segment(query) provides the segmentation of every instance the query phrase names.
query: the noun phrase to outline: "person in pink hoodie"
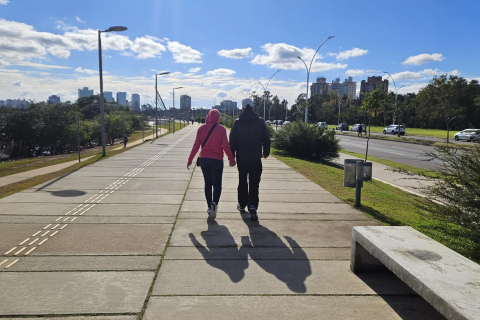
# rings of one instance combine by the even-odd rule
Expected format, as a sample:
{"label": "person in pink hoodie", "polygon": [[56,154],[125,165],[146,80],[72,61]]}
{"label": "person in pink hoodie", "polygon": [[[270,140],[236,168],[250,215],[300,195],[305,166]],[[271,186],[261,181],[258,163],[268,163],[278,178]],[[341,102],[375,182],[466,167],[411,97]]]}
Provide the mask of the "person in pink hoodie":
{"label": "person in pink hoodie", "polygon": [[[187,170],[190,166],[201,145],[200,158],[200,166],[204,177],[205,185],[205,195],[208,207],[207,213],[210,219],[215,219],[218,211],[218,204],[220,199],[222,187],[222,179],[224,164],[223,159],[224,151],[229,160],[230,166],[235,166],[236,163],[227,138],[226,130],[223,126],[219,125],[220,119],[220,114],[218,110],[212,109],[209,113],[204,124],[197,130],[196,138],[187,162]],[[210,131],[212,132],[205,143],[205,141]],[[213,186],[213,195],[212,193]]]}

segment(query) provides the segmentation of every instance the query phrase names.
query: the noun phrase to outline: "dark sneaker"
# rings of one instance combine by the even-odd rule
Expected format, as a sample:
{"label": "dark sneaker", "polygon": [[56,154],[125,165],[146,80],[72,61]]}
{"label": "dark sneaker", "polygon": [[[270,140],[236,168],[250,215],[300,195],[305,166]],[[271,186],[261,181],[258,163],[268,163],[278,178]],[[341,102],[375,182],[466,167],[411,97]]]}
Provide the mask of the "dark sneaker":
{"label": "dark sneaker", "polygon": [[240,204],[237,204],[237,205],[236,209],[241,212],[245,212],[245,207],[241,207]]}
{"label": "dark sneaker", "polygon": [[250,216],[250,220],[254,221],[258,221],[257,209],[252,205],[249,210]]}
{"label": "dark sneaker", "polygon": [[217,215],[218,206],[217,205],[215,202],[213,202],[210,204],[210,208],[209,219],[215,219]]}

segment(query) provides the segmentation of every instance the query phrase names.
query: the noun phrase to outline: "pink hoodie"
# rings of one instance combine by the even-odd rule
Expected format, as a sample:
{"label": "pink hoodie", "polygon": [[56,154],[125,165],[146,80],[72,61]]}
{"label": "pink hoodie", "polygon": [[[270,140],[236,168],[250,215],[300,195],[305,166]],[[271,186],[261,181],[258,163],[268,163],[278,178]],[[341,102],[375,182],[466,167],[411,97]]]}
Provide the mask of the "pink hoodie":
{"label": "pink hoodie", "polygon": [[223,161],[223,153],[224,151],[231,163],[234,159],[227,137],[226,130],[223,126],[219,125],[220,119],[220,114],[218,110],[212,109],[209,113],[206,119],[206,123],[199,128],[196,135],[196,139],[189,156],[187,166],[191,165],[194,157],[214,124],[217,123],[217,125],[211,134],[207,142],[200,152],[200,158],[209,158]]}

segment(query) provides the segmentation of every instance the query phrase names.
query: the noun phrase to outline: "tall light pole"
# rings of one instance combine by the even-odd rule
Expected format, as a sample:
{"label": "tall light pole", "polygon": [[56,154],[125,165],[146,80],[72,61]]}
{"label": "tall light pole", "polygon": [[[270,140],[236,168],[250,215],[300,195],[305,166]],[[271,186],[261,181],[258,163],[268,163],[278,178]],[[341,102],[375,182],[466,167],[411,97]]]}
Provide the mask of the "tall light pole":
{"label": "tall light pole", "polygon": [[157,80],[157,76],[160,75],[166,75],[170,73],[171,72],[162,72],[158,74],[155,74],[155,83],[156,99],[155,106],[156,104],[155,117],[155,126],[156,138],[158,138],[158,129],[157,125],[158,121],[158,97]]}
{"label": "tall light pole", "polygon": [[98,43],[99,63],[99,67],[100,89],[100,107],[101,129],[102,151],[102,157],[106,157],[105,142],[105,135],[104,112],[104,101],[103,82],[102,61],[101,38],[101,32],[119,32],[127,30],[127,27],[121,26],[113,26],[106,30],[98,30]]}
{"label": "tall light pole", "polygon": [[[395,87],[395,93],[394,104],[394,108],[396,111],[396,107],[397,91],[396,84],[393,78],[389,72],[385,71],[383,72],[386,73],[389,75],[393,82]],[[400,137],[400,124],[398,124],[398,137]]]}
{"label": "tall light pole", "polygon": [[309,122],[308,121],[308,97],[309,79],[309,75],[311,68],[313,62],[317,53],[322,46],[330,39],[334,37],[335,36],[329,36],[317,49],[310,63],[310,65],[308,68],[306,62],[299,56],[296,57],[301,60],[304,64],[306,68],[307,74],[307,84],[305,112],[305,123]]}
{"label": "tall light pole", "polygon": [[341,106],[342,98],[346,95],[344,94],[340,96],[339,97],[339,112],[338,121],[338,125],[340,125],[340,120]]}
{"label": "tall light pole", "polygon": [[264,89],[264,107],[263,118],[265,121],[266,111],[266,100],[265,95],[268,89],[268,85],[270,81],[274,76],[276,74],[282,70],[277,70],[270,78],[267,83],[266,87],[265,87],[259,82],[258,82]]}
{"label": "tall light pole", "polygon": [[[184,87],[176,87],[178,88],[173,88],[173,107],[175,111],[175,91],[176,89],[180,89]],[[175,117],[174,115],[173,126],[173,133],[175,133]]]}

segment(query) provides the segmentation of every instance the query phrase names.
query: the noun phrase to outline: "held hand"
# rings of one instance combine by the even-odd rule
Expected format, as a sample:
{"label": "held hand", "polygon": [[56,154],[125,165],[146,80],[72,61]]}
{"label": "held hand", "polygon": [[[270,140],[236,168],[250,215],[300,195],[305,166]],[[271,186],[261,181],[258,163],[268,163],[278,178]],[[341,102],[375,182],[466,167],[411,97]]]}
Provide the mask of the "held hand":
{"label": "held hand", "polygon": [[234,161],[232,162],[230,162],[230,167],[234,167],[236,164],[236,162]]}
{"label": "held hand", "polygon": [[265,160],[266,159],[269,157],[264,155],[262,156]]}
{"label": "held hand", "polygon": [[192,163],[190,162],[191,163],[187,163],[187,169],[190,170],[189,168]]}

